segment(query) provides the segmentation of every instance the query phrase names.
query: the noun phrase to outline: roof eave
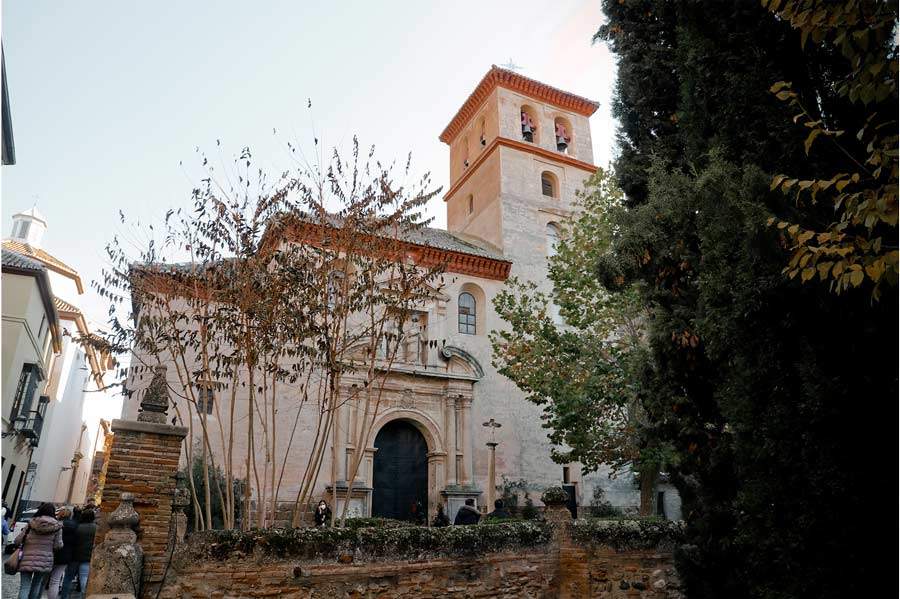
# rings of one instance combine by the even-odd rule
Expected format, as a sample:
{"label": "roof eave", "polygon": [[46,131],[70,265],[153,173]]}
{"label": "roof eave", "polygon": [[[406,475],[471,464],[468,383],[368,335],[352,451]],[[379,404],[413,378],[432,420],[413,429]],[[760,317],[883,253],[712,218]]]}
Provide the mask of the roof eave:
{"label": "roof eave", "polygon": [[467,122],[471,119],[496,87],[503,87],[524,94],[562,109],[586,116],[591,116],[599,107],[599,103],[540,82],[509,70],[493,65],[485,75],[439,136],[439,140],[447,144],[451,144]]}

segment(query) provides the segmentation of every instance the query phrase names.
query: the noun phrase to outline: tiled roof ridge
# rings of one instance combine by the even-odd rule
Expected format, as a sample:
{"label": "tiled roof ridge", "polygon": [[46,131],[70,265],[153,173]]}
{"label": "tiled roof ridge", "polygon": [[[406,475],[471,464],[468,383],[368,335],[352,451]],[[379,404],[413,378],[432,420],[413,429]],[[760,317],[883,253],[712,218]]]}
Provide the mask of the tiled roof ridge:
{"label": "tiled roof ridge", "polygon": [[9,245],[14,246],[19,253],[24,253],[19,248],[25,249],[25,255],[32,257],[37,260],[51,262],[56,266],[67,270],[74,274],[78,274],[74,268],[66,264],[42,248],[36,248],[25,242],[13,239],[7,239],[2,241],[4,246]]}
{"label": "tiled roof ridge", "polygon": [[83,293],[84,291],[79,273],[73,268],[41,248],[34,247],[29,244],[16,239],[5,239],[1,242],[3,247],[19,253],[43,263],[47,268],[74,280],[79,293]]}
{"label": "tiled roof ridge", "polygon": [[64,312],[68,312],[72,313],[81,314],[81,310],[76,306],[62,299],[55,295],[53,299],[57,311]]}
{"label": "tiled roof ridge", "polygon": [[44,271],[46,268],[43,263],[22,253],[6,247],[2,247],[2,265],[12,267],[37,271]]}
{"label": "tiled roof ridge", "polygon": [[464,123],[468,122],[495,87],[500,85],[588,117],[598,109],[599,103],[579,95],[571,93],[517,73],[511,70],[493,65],[481,80],[439,136],[440,141],[450,144],[463,127]]}

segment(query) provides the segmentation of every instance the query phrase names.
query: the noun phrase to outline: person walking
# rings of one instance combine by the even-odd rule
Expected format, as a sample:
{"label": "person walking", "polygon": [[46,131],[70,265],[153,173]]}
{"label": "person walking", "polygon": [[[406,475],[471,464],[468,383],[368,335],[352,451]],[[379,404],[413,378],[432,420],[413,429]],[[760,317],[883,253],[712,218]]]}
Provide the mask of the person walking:
{"label": "person walking", "polygon": [[7,538],[10,532],[9,523],[9,518],[11,514],[9,509],[5,502],[2,503],[2,508],[0,508],[0,520],[2,520],[2,548],[4,552],[7,544]]}
{"label": "person walking", "polygon": [[460,507],[454,520],[454,525],[469,525],[478,524],[481,517],[480,512],[475,508],[474,499],[472,498],[467,498],[464,505]]}
{"label": "person walking", "polygon": [[62,522],[62,536],[63,546],[54,551],[54,565],[50,575],[48,593],[49,599],[58,599],[60,592],[60,587],[69,564],[73,561],[76,542],[78,523],[72,518],[73,510],[68,507],[63,507],[56,511],[56,518]]}
{"label": "person walking", "polygon": [[82,594],[86,596],[87,587],[90,569],[90,563],[97,526],[95,522],[95,510],[85,508],[81,511],[77,528],[75,532],[75,540],[72,559],[67,568],[65,574],[60,599],[68,599],[71,592],[72,583],[77,576]]}
{"label": "person walking", "polygon": [[54,565],[54,550],[63,546],[62,531],[62,525],[55,517],[55,508],[53,504],[45,502],[39,506],[34,516],[22,532],[15,539],[16,546],[22,548],[22,556],[19,562],[20,583],[18,599],[40,599],[46,580]]}

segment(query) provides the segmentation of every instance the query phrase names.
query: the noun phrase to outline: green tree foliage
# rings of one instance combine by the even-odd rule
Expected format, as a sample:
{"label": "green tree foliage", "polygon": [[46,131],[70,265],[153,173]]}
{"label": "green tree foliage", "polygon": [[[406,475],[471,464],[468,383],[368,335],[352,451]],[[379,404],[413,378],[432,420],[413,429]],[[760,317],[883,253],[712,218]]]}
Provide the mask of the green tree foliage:
{"label": "green tree foliage", "polygon": [[[491,333],[495,367],[527,393],[527,399],[543,408],[544,425],[555,446],[552,457],[561,463],[579,461],[588,473],[605,464],[618,470],[639,457],[639,448],[634,440],[636,393],[632,365],[642,349],[640,315],[634,292],[610,295],[602,289],[595,273],[597,260],[608,249],[612,234],[612,217],[622,206],[623,196],[610,173],[601,169],[587,183],[585,192],[578,195],[576,216],[564,224],[564,231],[549,262],[549,278],[553,285],[552,293],[544,293],[533,283],[511,279],[494,300],[495,311],[510,327]],[[559,375],[549,377],[548,371]]]}
{"label": "green tree foliage", "polygon": [[[630,195],[627,210],[617,212],[610,252],[598,260],[600,281],[609,289],[637,289],[648,314],[646,336],[649,348],[635,384],[646,417],[640,421],[642,435],[670,445],[675,457],[668,469],[681,495],[687,526],[677,563],[690,597],[851,597],[877,579],[879,563],[860,517],[881,501],[878,461],[893,453],[891,428],[897,395],[896,288],[882,289],[882,301],[873,305],[867,292],[836,294],[782,275],[791,249],[780,229],[766,225],[770,215],[782,220],[830,223],[834,206],[795,205],[769,189],[774,173],[789,172],[799,179],[826,179],[844,169],[845,153],[826,143],[807,157],[803,143],[810,130],[792,123],[796,110],[768,91],[776,81],[789,81],[801,102],[829,119],[829,129],[859,132],[868,116],[839,91],[852,69],[836,47],[821,40],[802,49],[800,32],[753,0],[664,2],[609,0],[603,2],[608,21],[599,33],[619,55],[618,103],[645,115],[676,114],[675,126],[663,135],[627,136],[636,145],[634,163],[623,147],[621,173],[643,173],[647,192]],[[662,34],[673,50],[659,61],[665,82],[646,76],[650,66],[631,73],[630,65],[653,59],[627,55],[657,44]],[[649,19],[667,32],[640,26]],[[659,152],[660,145],[678,152]]]}

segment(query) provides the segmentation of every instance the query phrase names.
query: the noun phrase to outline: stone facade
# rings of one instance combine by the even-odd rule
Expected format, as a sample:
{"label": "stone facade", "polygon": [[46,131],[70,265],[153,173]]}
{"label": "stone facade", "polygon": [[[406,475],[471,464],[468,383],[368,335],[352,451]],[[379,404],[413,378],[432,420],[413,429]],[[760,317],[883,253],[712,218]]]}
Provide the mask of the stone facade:
{"label": "stone facade", "polygon": [[[484,270],[482,275],[450,270],[444,274],[439,288],[419,313],[420,341],[429,341],[427,351],[400,358],[389,378],[359,472],[351,481],[349,465],[363,421],[359,400],[342,402],[333,424],[331,447],[325,457],[314,496],[327,499],[335,513],[341,513],[343,492],[351,488],[350,515],[371,515],[376,461],[375,437],[384,425],[401,419],[420,432],[427,446],[427,509],[430,519],[442,503],[451,519],[466,497],[473,497],[485,511],[490,453],[486,443],[496,441],[496,479],[525,480],[535,500],[542,489],[563,481],[563,467],[550,459],[551,446],[542,424],[540,408],[525,401],[522,391],[493,368],[489,332],[504,327],[491,302],[503,287],[506,278],[491,274],[503,271],[522,279],[535,281],[542,290],[549,291],[546,257],[551,250],[548,225],[561,222],[573,212],[576,192],[594,171],[588,117],[597,107],[592,102],[533,81],[510,78],[508,70],[492,69],[465,105],[441,138],[450,145],[451,186],[446,196],[449,234],[472,245],[471,258],[507,267]],[[317,423],[314,409],[300,414],[296,431],[292,429],[300,402],[286,390],[278,402],[278,419],[272,424],[279,443],[294,439],[281,481],[278,502],[289,506],[297,495]],[[602,484],[612,504],[636,509],[640,494],[630,475],[609,481],[603,472],[583,480],[578,464],[569,464],[567,482],[575,485],[577,503],[588,505],[594,484]],[[204,417],[216,464],[223,464],[225,430],[232,419],[230,390],[222,390],[215,399],[217,409]],[[457,323],[460,293],[470,293],[476,301],[476,333],[461,333]],[[524,106],[534,113],[541,134],[531,143],[522,141],[519,114]],[[567,152],[558,152],[552,134],[555,119],[565,118],[572,140]],[[190,414],[194,440],[203,426],[198,414],[180,399],[175,411],[183,418]],[[245,421],[249,404],[245,389],[239,387],[234,405],[236,423]],[[247,455],[247,435],[233,436],[233,456]],[[146,374],[132,376],[127,387],[140,393],[150,383]],[[553,198],[542,194],[541,176],[548,172],[556,184]],[[236,478],[248,476],[243,458],[232,464]],[[135,418],[138,406],[126,401],[124,418]],[[492,419],[503,425],[494,434],[481,424]],[[172,367],[168,381],[177,389],[180,383]],[[344,380],[348,397],[356,380],[349,376]],[[148,363],[136,355],[133,364]]]}

